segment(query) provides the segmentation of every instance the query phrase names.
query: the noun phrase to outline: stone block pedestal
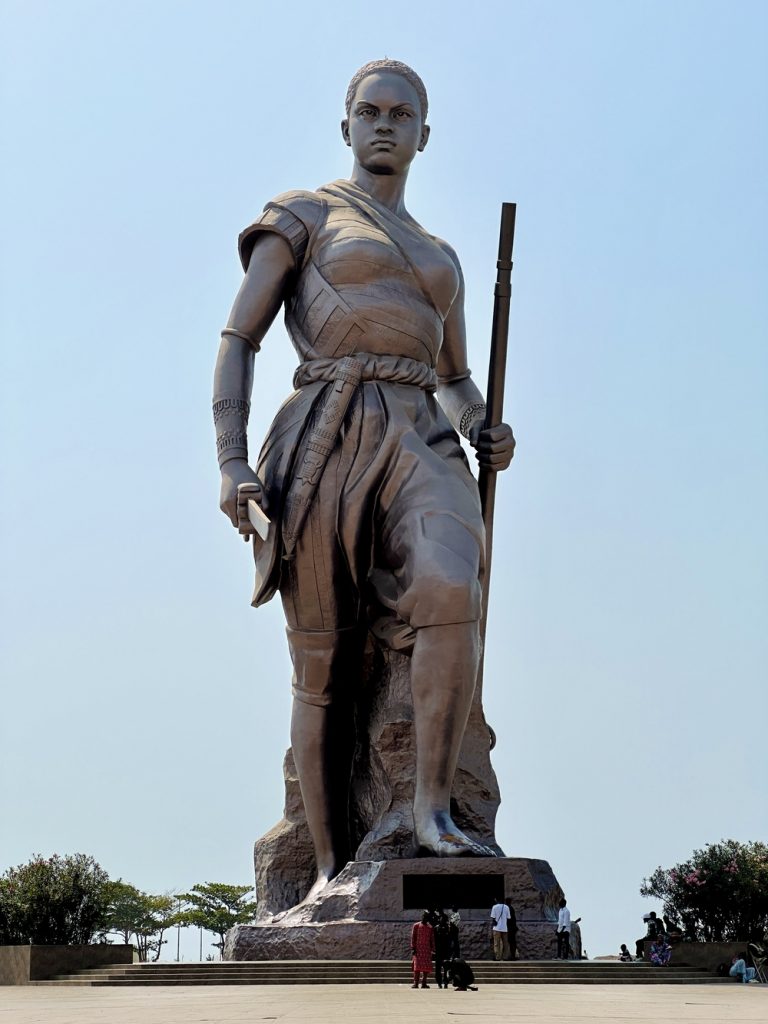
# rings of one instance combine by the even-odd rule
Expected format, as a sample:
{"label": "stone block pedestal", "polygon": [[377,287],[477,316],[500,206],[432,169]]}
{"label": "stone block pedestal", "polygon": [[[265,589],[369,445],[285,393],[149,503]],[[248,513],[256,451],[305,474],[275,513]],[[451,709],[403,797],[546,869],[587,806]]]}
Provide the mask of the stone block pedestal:
{"label": "stone block pedestal", "polygon": [[[518,957],[525,960],[554,957],[557,908],[563,893],[548,863],[535,858],[425,858],[350,862],[341,873],[316,899],[253,924],[237,926],[228,933],[223,957],[227,960],[389,960],[410,958],[410,928],[425,907],[459,907],[462,919],[460,934],[462,956],[469,959],[491,959],[490,907],[500,896],[511,899],[516,912]],[[575,928],[571,943],[578,956],[578,932]]]}

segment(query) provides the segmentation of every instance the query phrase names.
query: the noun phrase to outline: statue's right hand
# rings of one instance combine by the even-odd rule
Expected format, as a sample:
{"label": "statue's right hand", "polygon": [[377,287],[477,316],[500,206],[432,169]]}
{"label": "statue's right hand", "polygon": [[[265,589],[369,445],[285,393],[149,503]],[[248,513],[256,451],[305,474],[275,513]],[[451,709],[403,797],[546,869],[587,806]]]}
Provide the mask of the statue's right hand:
{"label": "statue's right hand", "polygon": [[235,528],[239,530],[241,525],[241,519],[238,512],[238,487],[242,484],[246,483],[253,486],[253,491],[248,496],[257,502],[266,513],[266,498],[260,481],[245,459],[233,459],[225,462],[221,469],[222,479],[220,497],[220,508],[230,520]]}

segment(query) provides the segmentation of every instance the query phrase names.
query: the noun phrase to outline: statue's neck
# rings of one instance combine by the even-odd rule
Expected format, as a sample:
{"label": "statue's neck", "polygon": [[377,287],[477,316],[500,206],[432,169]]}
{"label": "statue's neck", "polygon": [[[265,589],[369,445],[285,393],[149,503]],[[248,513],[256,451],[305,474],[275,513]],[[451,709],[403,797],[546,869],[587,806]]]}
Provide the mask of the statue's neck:
{"label": "statue's neck", "polygon": [[404,201],[404,196],[407,177],[407,173],[402,175],[388,175],[374,174],[362,167],[356,160],[349,180],[371,196],[380,204],[399,216],[404,217],[408,216]]}

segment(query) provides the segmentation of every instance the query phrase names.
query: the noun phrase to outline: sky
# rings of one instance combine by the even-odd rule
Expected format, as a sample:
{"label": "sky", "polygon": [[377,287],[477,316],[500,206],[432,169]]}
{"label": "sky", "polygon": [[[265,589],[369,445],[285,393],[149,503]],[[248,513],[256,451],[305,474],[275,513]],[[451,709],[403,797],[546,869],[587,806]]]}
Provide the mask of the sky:
{"label": "sky", "polygon": [[[2,110],[0,297],[0,633],[0,871],[37,853],[90,852],[110,874],[153,892],[185,889],[199,881],[251,882],[253,841],[282,817],[282,757],[288,744],[290,669],[279,601],[253,611],[250,554],[220,512],[210,396],[219,333],[241,279],[235,238],[275,194],[348,176],[351,158],[338,132],[348,80],[362,63],[386,55],[415,66],[429,89],[432,136],[409,179],[407,204],[414,217],[457,249],[466,277],[470,364],[481,387],[486,381],[500,203],[518,203],[505,412],[519,443],[513,466],[499,481],[485,680],[486,715],[499,737],[493,760],[502,791],[497,837],[508,855],[547,859],[567,894],[589,955],[610,954],[642,934],[642,914],[658,907],[638,895],[642,878],[721,838],[765,841],[768,461],[766,32],[766,4],[704,0],[458,3],[391,0],[387,5],[139,0],[117,3],[3,0],[0,10]],[[296,358],[278,321],[258,355],[250,436],[254,453],[289,385]],[[197,956],[197,938],[187,936],[184,956]]]}

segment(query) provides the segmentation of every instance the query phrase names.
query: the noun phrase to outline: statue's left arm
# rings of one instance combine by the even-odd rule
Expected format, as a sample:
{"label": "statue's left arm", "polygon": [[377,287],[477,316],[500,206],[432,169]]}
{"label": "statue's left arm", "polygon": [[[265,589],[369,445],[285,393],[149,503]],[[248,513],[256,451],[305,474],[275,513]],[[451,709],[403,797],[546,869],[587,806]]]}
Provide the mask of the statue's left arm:
{"label": "statue's left arm", "polygon": [[482,394],[472,379],[467,362],[466,332],[464,310],[464,282],[458,260],[453,250],[443,242],[443,247],[455,262],[460,278],[459,289],[444,324],[444,337],[437,364],[438,380],[437,398],[454,428],[467,439],[476,450],[479,464],[488,470],[499,471],[507,468],[514,454],[515,442],[511,428],[503,423],[485,430],[483,426],[486,413],[486,405]]}

